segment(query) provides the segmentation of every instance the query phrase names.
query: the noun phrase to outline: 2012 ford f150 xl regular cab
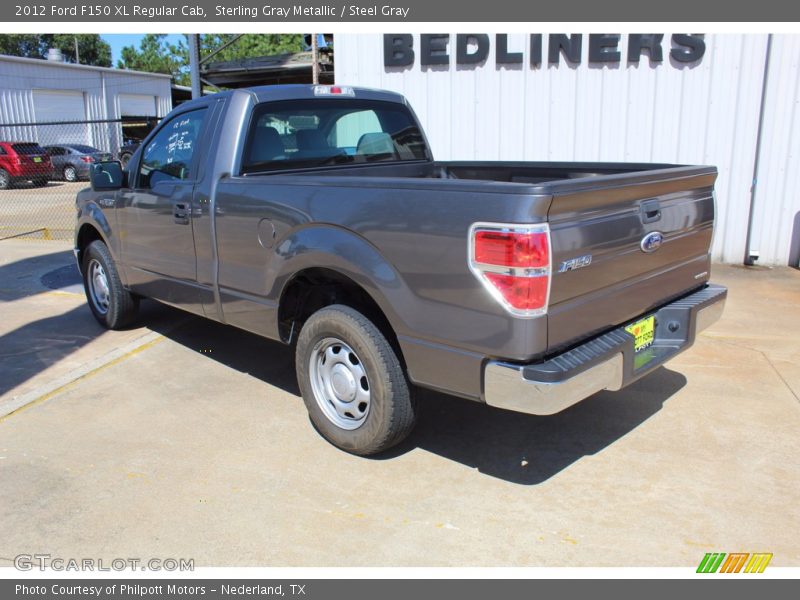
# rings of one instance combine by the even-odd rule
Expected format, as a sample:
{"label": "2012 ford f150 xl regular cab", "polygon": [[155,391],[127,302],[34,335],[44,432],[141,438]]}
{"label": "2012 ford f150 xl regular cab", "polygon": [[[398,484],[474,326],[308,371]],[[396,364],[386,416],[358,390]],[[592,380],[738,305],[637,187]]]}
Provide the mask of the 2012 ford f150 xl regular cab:
{"label": "2012 ford f150 xl regular cab", "polygon": [[219,93],[183,104],[165,118],[133,155],[125,172],[115,161],[93,166],[91,187],[77,197],[76,253],[91,310],[102,324],[113,329],[130,323],[143,296],[295,346],[297,380],[313,424],[331,443],[352,453],[373,454],[396,444],[410,432],[416,418],[411,384],[526,413],[551,415],[601,390],[618,390],[645,375],[693,343],[697,334],[721,315],[727,289],[708,283],[714,215],[715,167],[621,164],[434,161],[414,113],[402,96],[391,92],[335,86],[274,86]]}

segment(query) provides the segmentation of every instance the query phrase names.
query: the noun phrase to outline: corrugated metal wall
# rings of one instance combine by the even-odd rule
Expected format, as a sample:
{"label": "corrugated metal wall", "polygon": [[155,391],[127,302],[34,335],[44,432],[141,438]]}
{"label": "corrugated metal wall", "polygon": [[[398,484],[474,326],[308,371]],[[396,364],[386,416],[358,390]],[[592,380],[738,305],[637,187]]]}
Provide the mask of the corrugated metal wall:
{"label": "corrugated metal wall", "polygon": [[[418,55],[413,68],[383,67],[383,35],[336,35],[336,83],[393,89],[407,96],[420,117],[437,159],[619,161],[667,162],[717,165],[720,173],[717,184],[718,226],[713,254],[718,261],[741,262],[744,255],[767,44],[767,35],[706,35],[706,52],[700,63],[681,64],[669,59],[670,34],[663,36],[664,62],[652,63],[644,55],[638,65],[625,62],[627,35],[621,41],[622,63],[588,64],[588,36],[584,35],[581,65],[569,65],[562,59],[558,66],[529,67],[527,35],[509,34],[508,49],[525,53],[521,66],[495,66],[495,36],[486,62],[476,68],[455,64],[455,34],[450,34],[450,66],[420,67]],[[800,115],[795,118],[800,104],[800,36],[774,36],[768,90],[752,247],[760,252],[759,264],[787,264],[796,216],[800,208]],[[414,36],[414,49],[420,49],[419,35]],[[542,39],[546,55],[548,34]]]}
{"label": "corrugated metal wall", "polygon": [[[82,92],[84,96],[87,120],[120,119],[118,95],[128,93],[151,95],[156,98],[158,116],[165,116],[172,108],[170,78],[162,75],[139,73],[47,62],[43,60],[14,58],[0,56],[0,124],[36,123],[33,94],[34,90],[65,90]],[[89,143],[108,151],[116,151],[121,142],[121,128],[115,125],[110,131],[108,125],[91,125]],[[0,128],[0,139],[18,139],[24,135],[28,140],[39,141],[40,133],[36,127]],[[46,140],[52,144],[56,140]]]}
{"label": "corrugated metal wall", "polygon": [[759,263],[792,264],[796,267],[800,250],[800,36],[778,35],[773,38],[765,106],[760,159],[757,180],[751,248],[760,252]]}

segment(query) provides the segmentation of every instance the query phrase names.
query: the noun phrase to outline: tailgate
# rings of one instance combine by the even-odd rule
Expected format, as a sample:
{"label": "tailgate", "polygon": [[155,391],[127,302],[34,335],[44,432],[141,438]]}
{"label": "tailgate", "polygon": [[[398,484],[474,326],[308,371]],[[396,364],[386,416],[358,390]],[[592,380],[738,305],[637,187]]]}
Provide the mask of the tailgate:
{"label": "tailgate", "polygon": [[602,331],[630,321],[667,302],[702,286],[709,278],[714,212],[713,184],[716,178],[716,169],[712,167],[678,167],[628,175],[615,175],[568,182],[554,186],[549,216],[553,259],[548,324],[548,353],[555,352]]}

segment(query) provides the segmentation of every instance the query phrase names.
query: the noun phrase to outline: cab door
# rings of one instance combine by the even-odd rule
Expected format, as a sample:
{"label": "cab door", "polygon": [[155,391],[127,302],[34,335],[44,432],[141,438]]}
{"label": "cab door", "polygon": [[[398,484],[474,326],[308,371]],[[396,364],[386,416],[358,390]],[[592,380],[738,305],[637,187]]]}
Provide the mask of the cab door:
{"label": "cab door", "polygon": [[198,167],[203,153],[199,145],[205,131],[208,111],[205,107],[177,114],[164,122],[142,150],[139,160],[131,163],[130,188],[121,191],[117,204],[117,216],[121,234],[122,253],[130,287],[143,295],[181,306],[188,310],[198,309],[195,290],[197,278],[193,225],[193,197],[198,178]]}

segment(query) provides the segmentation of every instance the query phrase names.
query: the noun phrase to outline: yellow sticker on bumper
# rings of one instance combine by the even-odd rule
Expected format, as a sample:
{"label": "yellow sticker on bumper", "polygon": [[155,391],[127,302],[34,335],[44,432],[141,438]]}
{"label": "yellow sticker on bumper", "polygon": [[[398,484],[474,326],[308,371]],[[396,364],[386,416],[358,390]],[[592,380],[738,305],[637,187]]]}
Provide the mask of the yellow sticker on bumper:
{"label": "yellow sticker on bumper", "polygon": [[650,316],[635,322],[625,327],[626,331],[633,335],[635,339],[634,347],[636,353],[650,346],[654,342],[655,325],[655,315]]}

